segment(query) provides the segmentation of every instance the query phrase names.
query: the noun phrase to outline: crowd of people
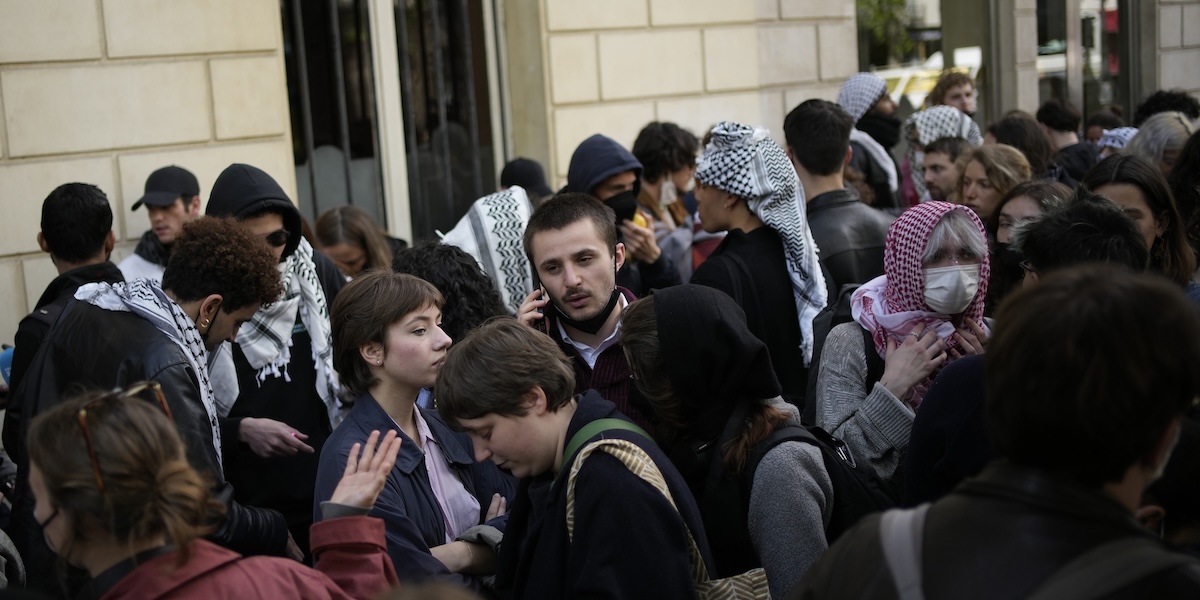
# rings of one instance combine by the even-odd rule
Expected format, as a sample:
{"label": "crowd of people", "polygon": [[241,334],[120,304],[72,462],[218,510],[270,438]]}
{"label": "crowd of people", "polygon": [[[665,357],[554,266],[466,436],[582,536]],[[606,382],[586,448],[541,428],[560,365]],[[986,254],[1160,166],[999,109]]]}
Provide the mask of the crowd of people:
{"label": "crowd of people", "polygon": [[205,198],[194,174],[175,164],[152,172],[133,210],[146,209],[150,226],[128,258],[114,265],[113,211],[102,189],[66,182],[44,198],[38,242],[59,272],[15,333],[3,446],[16,471],[0,538],[0,577],[34,597],[145,598],[855,598],[1192,597],[1200,592],[1200,410],[1200,132],[1200,102],[1182,92],[1158,91],[1138,106],[1129,128],[1116,110],[1082,114],[1066,101],[1049,100],[1033,114],[1013,110],[980,128],[971,78],[948,71],[929,95],[930,105],[901,121],[884,80],[868,72],[849,77],[835,101],[806,99],[775,128],[722,120],[699,136],[665,120],[646,124],[629,148],[600,132],[580,142],[557,194],[537,162],[520,157],[504,167],[498,191],[479,199],[443,239],[410,244],[390,236],[361,207],[342,206],[320,215],[312,229],[275,178],[253,165],[230,164]]}

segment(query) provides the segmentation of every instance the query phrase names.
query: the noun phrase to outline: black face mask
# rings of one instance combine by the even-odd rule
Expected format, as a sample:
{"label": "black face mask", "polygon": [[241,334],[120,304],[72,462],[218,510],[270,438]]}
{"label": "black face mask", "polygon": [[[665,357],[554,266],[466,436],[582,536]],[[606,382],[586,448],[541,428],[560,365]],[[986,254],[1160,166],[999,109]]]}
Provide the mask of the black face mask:
{"label": "black face mask", "polygon": [[625,220],[633,220],[638,207],[637,196],[634,190],[627,190],[604,200],[604,203],[612,209],[616,214],[616,223],[619,227]]}
{"label": "black face mask", "polygon": [[893,117],[869,113],[858,121],[856,128],[869,135],[885,148],[889,149],[896,145],[900,138],[901,121]]}
{"label": "black face mask", "polygon": [[600,330],[617,305],[619,294],[618,290],[614,289],[608,303],[600,313],[593,317],[584,321],[577,321],[571,318],[556,305],[552,301],[551,303],[561,323],[589,334],[595,334]]}

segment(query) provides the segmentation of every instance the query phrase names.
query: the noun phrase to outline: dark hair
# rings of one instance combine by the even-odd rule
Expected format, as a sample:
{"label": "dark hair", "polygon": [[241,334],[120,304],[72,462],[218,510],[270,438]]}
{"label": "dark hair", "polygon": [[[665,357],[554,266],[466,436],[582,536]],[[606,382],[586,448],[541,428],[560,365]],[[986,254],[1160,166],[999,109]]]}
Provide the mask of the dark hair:
{"label": "dark hair", "polygon": [[1063,268],[1091,262],[1117,263],[1134,271],[1144,271],[1147,265],[1148,253],[1142,236],[1131,219],[1107,199],[1082,190],[1076,198],[1064,208],[1043,215],[1039,218],[1018,228],[1015,234],[1015,243],[1025,260],[1041,275]]}
{"label": "dark hair", "polygon": [[1200,527],[1200,486],[1195,485],[1200,478],[1200,424],[1191,419],[1183,419],[1181,423],[1180,436],[1163,473],[1146,491],[1148,503],[1160,505],[1164,510],[1163,538],[1169,542],[1173,536],[1186,530]]}
{"label": "dark hair", "polygon": [[526,226],[523,238],[523,247],[532,265],[536,268],[536,261],[532,254],[532,245],[534,236],[542,231],[561,230],[579,221],[586,219],[591,220],[598,234],[607,247],[610,254],[614,256],[617,242],[616,217],[612,209],[589,194],[579,193],[560,193],[549,199],[535,210]]}
{"label": "dark hair", "polygon": [[966,74],[956,71],[945,71],[939,78],[928,98],[928,102],[930,106],[945,105],[945,95],[953,88],[965,85],[975,86],[974,80]]}
{"label": "dark hair", "polygon": [[370,371],[360,352],[362,346],[369,343],[385,344],[389,326],[400,321],[407,315],[432,306],[442,307],[443,297],[432,284],[419,278],[382,269],[373,269],[362,273],[346,285],[336,296],[330,311],[334,367],[340,377],[340,382],[354,394],[363,394],[379,381]]}
{"label": "dark hair", "polygon": [[507,416],[521,416],[526,414],[522,397],[535,387],[539,387],[545,392],[548,410],[555,411],[572,400],[575,386],[575,372],[570,360],[550,337],[510,317],[496,317],[471,333],[462,341],[452,346],[438,375],[436,384],[439,412],[452,427],[458,427],[459,419],[476,419],[492,413]]}
{"label": "dark hair", "polygon": [[991,125],[986,130],[1001,144],[1006,144],[1019,150],[1028,160],[1033,178],[1044,178],[1054,161],[1055,150],[1049,138],[1034,119],[1026,113],[1009,114]]}
{"label": "dark hair", "polygon": [[366,259],[362,270],[376,268],[389,268],[392,263],[392,251],[384,235],[372,218],[362,209],[350,204],[330,209],[321,215],[316,222],[315,234],[322,248],[344,243],[363,249]]}
{"label": "dark hair", "polygon": [[1144,198],[1153,218],[1164,218],[1166,222],[1163,235],[1157,239],[1149,250],[1151,255],[1151,267],[1181,286],[1185,286],[1191,279],[1196,267],[1196,258],[1188,243],[1184,228],[1184,223],[1163,175],[1159,169],[1140,157],[1129,155],[1113,155],[1104,159],[1086,173],[1079,188],[1092,192],[1107,184],[1128,184],[1138,188]]}
{"label": "dark hair", "polygon": [[163,275],[162,288],[171,291],[179,302],[198,301],[213,293],[223,297],[222,308],[227,314],[252,305],[270,304],[279,298],[283,291],[277,262],[264,240],[252,235],[232,218],[222,218],[205,216],[185,223],[173,246],[172,252]]}
{"label": "dark hair", "polygon": [[1191,120],[1200,119],[1200,101],[1193,97],[1185,91],[1180,89],[1167,90],[1158,90],[1146,98],[1135,110],[1132,122],[1132,127],[1140,127],[1144,121],[1155,114],[1170,111],[1176,111],[1184,113]]}
{"label": "dark hair", "polygon": [[1078,109],[1069,101],[1053,98],[1040,105],[1036,113],[1036,120],[1054,131],[1065,132],[1079,132],[1082,116]]}
{"label": "dark hair", "polygon": [[784,122],[784,131],[788,147],[798,163],[814,175],[830,175],[842,170],[849,145],[850,132],[854,127],[854,119],[838,104],[820,99],[811,99],[803,102],[790,111]]}
{"label": "dark hair", "polygon": [[95,257],[104,250],[105,241],[112,230],[113,215],[107,196],[97,186],[81,183],[69,183],[58,186],[43,201],[40,226],[43,238],[53,256],[66,262],[78,263]]}
{"label": "dark hair", "polygon": [[[96,527],[123,545],[165,536],[178,551],[176,568],[188,562],[190,541],[211,532],[213,517],[224,513],[225,505],[212,499],[209,481],[189,465],[182,442],[174,426],[157,404],[140,398],[122,398],[120,392],[93,392],[62,402],[32,420],[28,442],[30,462],[41,472],[50,504],[74,522],[73,540],[85,539]],[[96,463],[94,468],[79,419],[86,418],[87,430]],[[104,483],[104,492],[98,488],[96,467]],[[69,555],[69,548],[59,548],[61,557]],[[85,406],[87,410],[82,418],[79,413]]]}
{"label": "dark hair", "polygon": [[1191,135],[1180,153],[1178,160],[1168,179],[1170,188],[1181,216],[1187,238],[1194,252],[1200,252],[1200,130]]}
{"label": "dark hair", "polygon": [[[634,301],[622,314],[620,342],[631,370],[635,386],[654,420],[656,435],[669,443],[688,436],[689,408],[677,395],[666,364],[667,358],[660,348],[656,314],[654,305],[655,295]],[[787,421],[789,415],[767,403],[756,401],[749,404],[743,427],[723,448],[723,463],[731,473],[740,474],[753,447],[763,441]]]}
{"label": "dark hair", "polygon": [[1017,465],[1034,468],[1096,488],[1107,482],[1119,481],[1133,464],[1148,464],[1166,428],[1192,405],[1200,388],[1200,320],[1193,304],[1178,287],[1156,275],[1132,273],[1118,266],[1093,264],[1061,270],[1011,295],[999,310],[986,356],[986,420],[989,437],[1001,455]]}
{"label": "dark hair", "polygon": [[1096,112],[1089,116],[1085,123],[1085,128],[1089,128],[1093,126],[1098,126],[1104,129],[1109,130],[1125,126],[1124,120],[1120,117],[1112,112],[1106,110],[1102,110]]}
{"label": "dark hair", "polygon": [[632,153],[643,166],[642,177],[648,182],[656,182],[662,177],[681,169],[693,167],[696,163],[696,156],[700,149],[699,142],[695,135],[673,123],[656,121],[648,124],[640,131],[632,147]]}
{"label": "dark hair", "polygon": [[956,161],[962,154],[973,148],[968,141],[961,137],[952,136],[939,138],[924,147],[925,154],[938,153],[947,155],[952,163]]}
{"label": "dark hair", "polygon": [[1064,207],[1073,194],[1072,190],[1064,184],[1055,181],[1038,180],[1023,182],[1010,189],[1000,200],[987,224],[990,232],[994,235],[999,229],[999,219],[1002,208],[1009,202],[1018,197],[1025,196],[1035,201],[1043,214],[1056,211]]}
{"label": "dark hair", "polygon": [[397,252],[392,268],[397,272],[413,275],[431,283],[438,289],[444,299],[442,329],[453,340],[457,341],[492,317],[509,314],[493,281],[481,268],[474,258],[456,246],[442,244],[430,241]]}

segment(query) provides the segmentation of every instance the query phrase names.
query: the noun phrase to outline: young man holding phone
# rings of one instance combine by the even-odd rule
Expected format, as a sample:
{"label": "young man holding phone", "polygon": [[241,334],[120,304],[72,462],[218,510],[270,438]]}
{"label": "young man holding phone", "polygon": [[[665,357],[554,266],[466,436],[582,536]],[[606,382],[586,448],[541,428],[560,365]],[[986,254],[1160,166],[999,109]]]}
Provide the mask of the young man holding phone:
{"label": "young man holding phone", "polygon": [[632,292],[616,285],[616,273],[625,262],[625,246],[617,240],[615,215],[612,209],[586,194],[562,193],[549,200],[535,211],[526,227],[523,243],[526,253],[541,285],[524,299],[517,316],[525,324],[543,329],[571,359],[575,370],[575,393],[593,388],[639,425],[649,427],[649,420],[629,400],[633,390],[628,363],[618,342],[621,310],[636,298]]}

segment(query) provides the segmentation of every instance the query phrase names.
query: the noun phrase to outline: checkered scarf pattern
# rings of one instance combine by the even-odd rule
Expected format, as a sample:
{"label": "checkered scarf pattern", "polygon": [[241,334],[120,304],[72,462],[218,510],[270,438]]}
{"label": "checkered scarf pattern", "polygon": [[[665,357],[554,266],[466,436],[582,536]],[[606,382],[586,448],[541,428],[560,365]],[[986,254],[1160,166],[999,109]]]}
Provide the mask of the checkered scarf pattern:
{"label": "checkered scarf pattern", "polygon": [[222,445],[215,398],[210,382],[204,342],[193,321],[178,305],[166,295],[157,283],[143,278],[134,281],[112,284],[104,282],[85,284],[76,291],[75,298],[106,310],[117,312],[131,312],[151,323],[181,348],[198,380],[201,400],[210,424],[218,469],[223,473]]}
{"label": "checkered scarf pattern", "polygon": [[931,198],[923,182],[924,165],[916,160],[917,147],[911,141],[916,140],[922,147],[944,137],[961,137],[973,146],[980,146],[983,142],[983,137],[977,124],[971,117],[952,106],[940,105],[913,114],[904,124],[901,133],[901,139],[909,141],[906,155],[912,174],[912,182],[921,202],[928,202]]}
{"label": "checkered scarf pattern", "polygon": [[[931,311],[924,299],[925,286],[923,258],[928,240],[938,222],[951,211],[958,210],[967,215],[976,227],[981,239],[986,239],[986,228],[974,212],[964,206],[938,201],[923,202],[906,211],[890,226],[885,243],[885,274],[859,287],[851,298],[852,315],[855,321],[871,332],[877,353],[885,359],[889,337],[900,344],[918,324],[923,324],[946,342],[948,350],[956,345],[952,337],[956,327],[944,315]],[[964,313],[986,330],[983,314],[990,273],[989,259],[986,253],[981,259],[979,287],[973,300]],[[916,409],[936,372],[915,388],[913,396],[906,400]]]}
{"label": "checkered scarf pattern", "polygon": [[696,180],[746,200],[749,209],[782,238],[802,336],[802,348],[805,364],[811,360],[813,340],[812,319],[825,307],[827,300],[825,283],[818,261],[816,245],[807,222],[803,192],[793,166],[780,146],[771,139],[767,130],[724,121],[717,124],[712,131],[712,139],[697,163]]}
{"label": "checkered scarf pattern", "polygon": [[852,117],[856,123],[878,102],[887,91],[887,84],[883,79],[873,73],[857,73],[846,80],[839,90],[837,101]]}

